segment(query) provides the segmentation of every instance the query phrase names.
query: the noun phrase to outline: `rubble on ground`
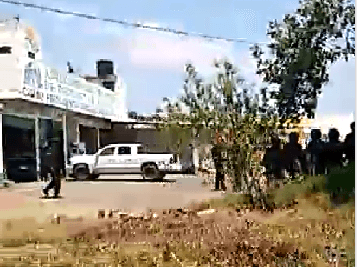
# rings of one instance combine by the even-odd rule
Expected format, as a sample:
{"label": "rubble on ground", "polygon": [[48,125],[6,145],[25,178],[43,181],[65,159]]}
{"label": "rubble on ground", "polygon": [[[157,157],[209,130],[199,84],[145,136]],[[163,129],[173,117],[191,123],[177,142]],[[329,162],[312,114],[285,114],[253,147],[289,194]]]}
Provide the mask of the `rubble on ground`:
{"label": "rubble on ground", "polygon": [[[129,266],[133,258],[147,266],[161,266],[159,262],[176,262],[183,266],[192,266],[192,262],[199,266],[211,266],[215,263],[225,266],[293,266],[314,266],[313,262],[301,247],[272,238],[271,231],[277,231],[282,234],[285,230],[281,227],[275,226],[269,226],[249,215],[257,212],[246,206],[238,208],[212,209],[209,204],[194,203],[186,208],[155,210],[151,209],[146,212],[130,212],[118,210],[98,210],[98,225],[83,228],[71,235],[67,242],[63,242],[59,245],[45,248],[42,243],[37,242],[30,252],[30,248],[23,246],[21,257],[16,258],[10,257],[12,262],[21,263],[34,263],[37,256],[37,262],[46,263],[61,261],[63,267],[65,262],[71,262],[71,264],[114,264],[114,266]],[[338,253],[335,246],[327,244],[321,257],[325,257],[327,261],[332,262],[339,260],[335,257]],[[81,218],[70,218],[60,214],[55,214],[52,219],[53,223],[59,224],[80,222]],[[127,254],[131,247],[137,250],[134,256],[122,253],[124,248]],[[325,224],[321,225],[322,232],[333,231]],[[297,212],[290,206],[291,215]],[[297,233],[289,233],[293,238]],[[188,261],[191,261],[191,265],[185,265]]]}

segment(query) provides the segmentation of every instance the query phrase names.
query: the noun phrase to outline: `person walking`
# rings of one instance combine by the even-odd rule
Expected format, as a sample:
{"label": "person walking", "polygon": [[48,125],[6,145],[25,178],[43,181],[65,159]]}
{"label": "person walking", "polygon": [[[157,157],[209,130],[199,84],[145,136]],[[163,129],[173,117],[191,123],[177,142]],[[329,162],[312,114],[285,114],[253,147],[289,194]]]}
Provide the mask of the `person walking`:
{"label": "person walking", "polygon": [[211,151],[212,157],[214,161],[216,171],[215,184],[215,190],[225,190],[226,188],[224,184],[224,162],[226,159],[224,153],[225,151],[224,144],[222,136],[217,137],[217,143],[215,144],[214,145]]}
{"label": "person walking", "polygon": [[49,183],[43,189],[43,194],[48,197],[49,190],[53,189],[54,191],[54,197],[57,198],[60,193],[61,188],[60,165],[60,160],[58,156],[59,156],[56,150],[55,141],[56,140],[51,140],[53,141],[48,142],[48,144],[44,149],[44,154],[42,164],[42,175],[45,179],[49,177]]}

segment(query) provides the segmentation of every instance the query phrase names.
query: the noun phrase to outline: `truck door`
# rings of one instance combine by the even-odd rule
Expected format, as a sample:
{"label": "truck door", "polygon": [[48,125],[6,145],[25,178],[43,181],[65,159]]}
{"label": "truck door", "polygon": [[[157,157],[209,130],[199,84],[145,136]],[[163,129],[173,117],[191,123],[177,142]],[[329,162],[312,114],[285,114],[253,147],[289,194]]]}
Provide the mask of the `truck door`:
{"label": "truck door", "polygon": [[98,156],[98,160],[96,168],[99,174],[102,174],[115,173],[116,161],[115,163],[117,148],[115,147],[110,147],[101,151],[99,155]]}
{"label": "truck door", "polygon": [[118,165],[118,169],[120,173],[136,173],[140,172],[140,163],[138,158],[137,155],[133,155],[133,148],[128,146],[121,146],[123,147],[118,147],[118,155],[117,159]]}

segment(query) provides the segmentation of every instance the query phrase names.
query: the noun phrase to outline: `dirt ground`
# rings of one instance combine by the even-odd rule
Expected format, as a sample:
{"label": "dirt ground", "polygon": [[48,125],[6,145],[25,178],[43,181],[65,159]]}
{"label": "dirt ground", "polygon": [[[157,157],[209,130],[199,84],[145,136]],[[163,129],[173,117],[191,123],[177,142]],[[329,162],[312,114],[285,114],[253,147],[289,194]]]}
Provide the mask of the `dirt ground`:
{"label": "dirt ground", "polygon": [[[102,263],[126,266],[316,266],[328,266],[326,257],[318,264],[319,259],[313,258],[306,250],[306,245],[293,240],[325,240],[327,247],[329,237],[324,229],[326,224],[325,218],[315,227],[323,229],[320,236],[312,232],[303,233],[307,236],[295,236],[302,232],[283,229],[282,225],[291,224],[295,228],[308,225],[307,220],[316,217],[318,212],[326,214],[313,207],[309,210],[306,203],[299,203],[300,207],[292,207],[288,210],[276,209],[272,212],[248,209],[241,207],[212,209],[209,204],[197,203],[178,209],[163,209],[151,210],[144,213],[136,212],[132,213],[106,210],[102,219],[97,210],[75,210],[71,213],[63,206],[63,214],[56,202],[42,203],[28,203],[22,194],[11,192],[1,195],[0,201],[11,201],[2,207],[7,212],[23,211],[17,219],[8,220],[3,214],[1,225],[2,242],[11,242],[10,246],[0,245],[0,266],[9,266],[20,263],[26,266],[39,260],[52,266],[61,261],[62,266],[72,266],[76,264],[95,263],[100,258]],[[57,212],[57,218],[47,216],[54,208]],[[1,259],[5,257],[10,265],[2,264]],[[42,217],[42,221],[36,221],[32,217]],[[347,266],[341,259],[339,266]],[[61,241],[56,243],[51,242],[56,238]],[[15,241],[14,240],[26,240],[26,243]],[[282,237],[290,236],[288,241]],[[134,258],[141,262],[136,264]]]}
{"label": "dirt ground", "polygon": [[242,210],[238,211],[231,209],[213,210],[206,206],[196,204],[187,209],[153,211],[149,214],[121,214],[118,218],[100,219],[95,226],[95,222],[87,223],[73,223],[67,224],[67,232],[70,236],[80,238],[84,240],[99,240],[106,248],[126,244],[137,244],[142,242],[151,244],[154,248],[170,252],[171,258],[173,252],[179,258],[179,254],[184,252],[178,251],[179,244],[185,244],[192,249],[192,245],[202,246],[207,254],[200,259],[203,263],[213,256],[216,261],[226,262],[227,266],[262,266],[266,266],[277,262],[291,262],[306,259],[304,252],[299,252],[297,247],[263,238],[256,232],[252,230],[264,222],[278,215],[257,211]]}
{"label": "dirt ground", "polygon": [[[103,212],[98,212],[98,219],[78,218],[72,218],[62,215],[57,218],[48,218],[48,223],[38,224],[34,221],[24,219],[4,224],[3,229],[3,237],[15,239],[23,238],[33,239],[17,248],[13,243],[13,249],[0,246],[0,255],[7,255],[8,263],[32,262],[36,259],[51,266],[57,266],[54,262],[67,262],[69,267],[74,264],[99,262],[108,264],[119,263],[123,266],[294,266],[333,266],[324,264],[317,264],[317,259],[312,259],[303,247],[293,242],[287,242],[280,238],[274,238],[268,224],[274,224],[280,235],[283,231],[280,221],[297,225],[298,219],[292,215],[301,216],[293,210],[276,210],[272,213],[260,210],[229,208],[211,209],[209,204],[196,203],[185,208],[165,210],[151,210],[146,213],[128,213],[108,210]],[[15,230],[20,228],[26,223],[26,235]],[[54,244],[49,241],[54,238],[62,239],[60,243]],[[338,266],[346,266],[342,260]],[[14,258],[14,254],[23,256]]]}

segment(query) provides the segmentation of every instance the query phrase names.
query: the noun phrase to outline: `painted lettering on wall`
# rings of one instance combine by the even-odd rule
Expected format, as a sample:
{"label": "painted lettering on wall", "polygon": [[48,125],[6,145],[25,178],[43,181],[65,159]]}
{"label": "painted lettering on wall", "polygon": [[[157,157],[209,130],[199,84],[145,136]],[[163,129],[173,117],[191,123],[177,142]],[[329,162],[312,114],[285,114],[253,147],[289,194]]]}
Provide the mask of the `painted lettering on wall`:
{"label": "painted lettering on wall", "polygon": [[[25,97],[37,99],[45,103],[50,104],[63,106],[69,109],[80,109],[105,115],[113,115],[114,111],[112,105],[113,99],[110,98],[114,96],[104,94],[97,97],[94,96],[98,94],[98,88],[93,89],[93,92],[83,91],[78,86],[79,81],[71,78],[73,77],[64,75],[60,75],[56,70],[45,67],[38,63],[31,62],[24,68],[24,75],[22,93]],[[95,104],[95,99],[99,102]]]}

